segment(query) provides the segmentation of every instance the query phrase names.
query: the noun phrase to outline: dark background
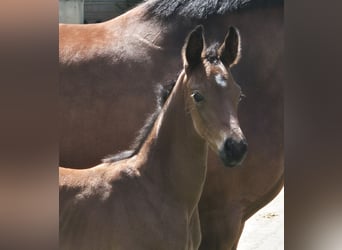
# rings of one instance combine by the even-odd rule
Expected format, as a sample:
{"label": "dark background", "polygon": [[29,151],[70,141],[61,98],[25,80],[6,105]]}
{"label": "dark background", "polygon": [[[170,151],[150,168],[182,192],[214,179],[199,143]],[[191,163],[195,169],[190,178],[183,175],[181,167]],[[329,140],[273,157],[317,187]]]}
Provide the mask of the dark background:
{"label": "dark background", "polygon": [[[0,249],[21,249],[50,250],[58,248],[58,78],[58,1],[34,1],[2,0],[0,11],[0,154]],[[307,1],[285,1],[286,53],[285,119],[286,156],[285,161],[286,172],[285,187],[285,250],[320,250],[339,249],[342,245],[342,80],[342,24],[341,15],[342,3],[338,1]]]}

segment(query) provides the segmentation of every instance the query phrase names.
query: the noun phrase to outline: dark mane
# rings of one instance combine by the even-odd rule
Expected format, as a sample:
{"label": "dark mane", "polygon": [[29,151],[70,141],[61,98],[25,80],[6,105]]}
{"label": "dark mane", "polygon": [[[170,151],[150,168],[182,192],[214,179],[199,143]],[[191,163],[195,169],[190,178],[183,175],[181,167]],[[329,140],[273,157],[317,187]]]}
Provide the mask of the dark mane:
{"label": "dark mane", "polygon": [[206,49],[205,59],[209,61],[211,63],[216,63],[219,59],[218,51],[219,47],[219,42],[218,44],[217,42],[213,44]]}
{"label": "dark mane", "polygon": [[283,5],[283,0],[205,0],[207,1],[199,0],[149,0],[144,3],[146,8],[147,8],[146,13],[149,16],[156,16],[160,18],[181,17],[191,18],[196,19],[205,19],[212,15],[220,15],[239,10],[243,9],[264,7],[276,5]]}
{"label": "dark mane", "polygon": [[105,163],[110,163],[129,158],[136,154],[140,149],[150,132],[158,116],[170,94],[176,82],[177,81],[173,80],[164,85],[158,84],[156,88],[156,109],[147,119],[144,125],[138,133],[138,135],[131,146],[129,150],[123,151],[117,154],[108,156],[101,161]]}

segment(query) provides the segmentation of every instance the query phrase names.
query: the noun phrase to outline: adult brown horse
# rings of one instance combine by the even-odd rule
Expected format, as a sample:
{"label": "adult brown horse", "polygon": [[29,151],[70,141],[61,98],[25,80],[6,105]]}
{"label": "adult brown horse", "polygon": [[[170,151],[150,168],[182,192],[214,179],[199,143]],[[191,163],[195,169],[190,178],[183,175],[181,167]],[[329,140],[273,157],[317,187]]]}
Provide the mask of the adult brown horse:
{"label": "adult brown horse", "polygon": [[87,25],[60,25],[60,61],[61,127],[60,155],[61,165],[82,168],[96,164],[104,155],[125,149],[134,137],[134,133],[143,121],[146,113],[152,111],[153,85],[173,77],[182,68],[178,56],[184,37],[196,24],[201,23],[205,26],[208,40],[223,39],[224,29],[231,24],[238,27],[243,38],[242,45],[243,54],[240,63],[232,69],[236,79],[241,86],[248,99],[240,105],[240,123],[249,142],[249,153],[242,167],[222,169],[222,164],[210,152],[206,186],[199,206],[203,238],[201,249],[235,249],[245,221],[259,209],[269,202],[279,191],[283,185],[283,105],[282,92],[283,76],[282,72],[283,40],[283,1],[246,0],[226,1],[209,0],[205,1],[197,0],[181,1],[155,0],[145,2],[123,15],[104,23]]}
{"label": "adult brown horse", "polygon": [[206,49],[202,26],[198,26],[186,40],[182,54],[184,67],[163,106],[159,107],[144,131],[140,145],[129,157],[119,160],[115,156],[105,159],[104,163],[88,169],[74,169],[60,168],[60,249],[105,250],[149,250],[154,249],[173,250],[178,249],[195,250],[199,247],[201,236],[198,206],[205,180],[207,165],[208,146],[219,156],[225,165],[237,164],[243,160],[247,151],[247,144],[237,121],[237,109],[241,93],[240,87],[235,83],[229,67],[237,63],[239,56],[239,36],[237,30],[231,27],[223,43],[218,50],[214,48]]}

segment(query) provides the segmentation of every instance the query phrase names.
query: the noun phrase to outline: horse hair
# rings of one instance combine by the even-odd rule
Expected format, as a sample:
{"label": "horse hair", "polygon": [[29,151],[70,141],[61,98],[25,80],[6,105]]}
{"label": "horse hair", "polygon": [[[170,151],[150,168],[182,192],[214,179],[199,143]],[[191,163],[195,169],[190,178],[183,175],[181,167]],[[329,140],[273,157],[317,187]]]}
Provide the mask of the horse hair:
{"label": "horse hair", "polygon": [[218,53],[219,43],[215,43],[213,44],[206,49],[206,53],[205,56],[206,60],[207,60],[211,63],[215,63],[219,60],[219,56]]}
{"label": "horse hair", "polygon": [[148,117],[145,122],[144,126],[140,129],[137,136],[134,141],[129,150],[123,151],[117,154],[111,155],[103,159],[102,162],[106,163],[110,163],[129,158],[136,154],[139,151],[146,139],[152,129],[155,122],[171,92],[177,80],[171,80],[166,85],[158,84],[155,90],[157,98],[156,99],[156,108],[154,112],[150,115]]}
{"label": "horse hair", "polygon": [[238,10],[250,8],[256,8],[267,7],[275,5],[283,5],[284,0],[205,0],[207,1],[199,0],[190,0],[186,1],[182,0],[150,0],[145,2],[145,6],[147,9],[146,13],[149,17],[154,16],[164,19],[177,16],[178,17],[182,17],[198,19],[205,19],[212,15],[221,15],[229,12],[233,12]]}

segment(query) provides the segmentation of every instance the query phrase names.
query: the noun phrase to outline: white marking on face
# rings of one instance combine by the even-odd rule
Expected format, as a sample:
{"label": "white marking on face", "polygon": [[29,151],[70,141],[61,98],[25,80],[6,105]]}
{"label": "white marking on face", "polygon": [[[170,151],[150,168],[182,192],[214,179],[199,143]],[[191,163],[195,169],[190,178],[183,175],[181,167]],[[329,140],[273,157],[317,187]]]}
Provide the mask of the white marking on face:
{"label": "white marking on face", "polygon": [[236,117],[232,115],[230,115],[230,125],[232,130],[232,134],[233,134],[240,139],[244,138],[243,137],[243,134],[241,129],[239,125],[239,123]]}
{"label": "white marking on face", "polygon": [[221,74],[217,74],[216,76],[215,74],[215,79],[218,85],[222,87],[226,87],[227,86],[227,82],[226,81]]}

